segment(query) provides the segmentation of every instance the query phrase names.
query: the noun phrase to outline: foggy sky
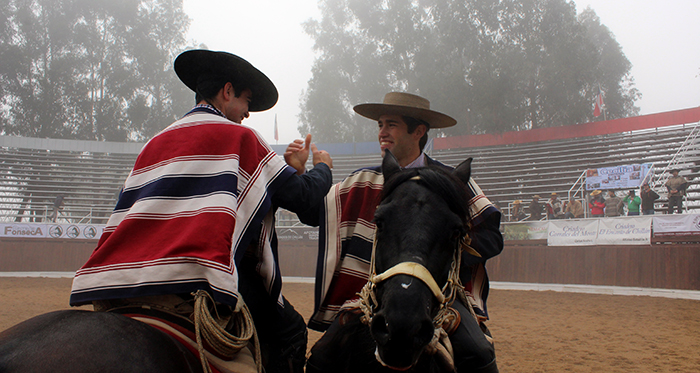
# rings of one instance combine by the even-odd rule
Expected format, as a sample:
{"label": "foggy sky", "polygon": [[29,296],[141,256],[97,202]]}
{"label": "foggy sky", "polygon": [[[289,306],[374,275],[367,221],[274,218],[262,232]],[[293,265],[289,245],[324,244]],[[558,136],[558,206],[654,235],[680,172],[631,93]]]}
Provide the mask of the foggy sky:
{"label": "foggy sky", "polygon": [[[275,144],[273,133],[274,116],[278,116],[280,145],[301,137],[297,130],[300,97],[311,76],[311,69],[314,59],[313,40],[304,33],[301,23],[310,18],[321,19],[315,0],[258,0],[253,2],[238,0],[184,0],[184,10],[192,19],[188,37],[206,45],[213,50],[224,50],[241,56],[263,71],[276,85],[280,93],[278,104],[266,112],[253,114],[243,123],[257,129],[270,144]],[[578,13],[590,5],[613,34],[633,66],[631,72],[643,97],[637,103],[641,115],[700,106],[700,23],[696,20],[700,11],[700,1],[690,0],[655,1],[651,0],[575,0]]]}

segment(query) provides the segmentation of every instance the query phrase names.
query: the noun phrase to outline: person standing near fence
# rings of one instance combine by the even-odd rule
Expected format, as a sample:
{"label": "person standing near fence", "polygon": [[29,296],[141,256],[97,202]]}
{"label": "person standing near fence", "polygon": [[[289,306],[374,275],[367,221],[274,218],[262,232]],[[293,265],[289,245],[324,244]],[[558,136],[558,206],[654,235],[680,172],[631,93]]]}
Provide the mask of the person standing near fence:
{"label": "person standing near fence", "polygon": [[63,193],[57,195],[54,201],[53,206],[53,210],[51,215],[49,219],[52,222],[56,222],[59,214],[63,207],[65,196]]}
{"label": "person standing near fence", "polygon": [[541,219],[543,215],[543,205],[539,203],[539,200],[540,196],[535,194],[532,198],[531,202],[529,205],[529,210],[530,216],[529,220],[537,221]]}
{"label": "person standing near fence", "polygon": [[653,215],[655,212],[654,205],[655,201],[661,197],[654,191],[653,191],[647,183],[642,184],[642,191],[640,192],[642,211],[644,215]]}
{"label": "person standing near fence", "polygon": [[605,205],[601,190],[595,190],[590,193],[591,199],[589,202],[589,206],[591,213],[592,217],[604,217],[604,213]]}
{"label": "person standing near fence", "polygon": [[640,215],[640,210],[641,200],[636,194],[634,190],[630,190],[627,196],[623,199],[623,203],[627,204],[628,216],[636,216]]}
{"label": "person standing near fence", "polygon": [[621,199],[617,196],[613,190],[608,190],[608,197],[605,201],[605,217],[616,217],[622,215],[623,210],[622,207],[623,204]]}
{"label": "person standing near fence", "polygon": [[565,211],[565,218],[570,219],[574,218],[575,219],[583,218],[584,214],[583,206],[580,201],[576,200],[574,196],[571,196],[566,206]]}
{"label": "person standing near fence", "polygon": [[673,214],[674,206],[678,214],[682,213],[682,199],[685,194],[686,189],[688,184],[687,180],[683,177],[679,175],[679,169],[673,169],[669,171],[672,175],[666,183],[665,185],[668,191],[668,214]]}

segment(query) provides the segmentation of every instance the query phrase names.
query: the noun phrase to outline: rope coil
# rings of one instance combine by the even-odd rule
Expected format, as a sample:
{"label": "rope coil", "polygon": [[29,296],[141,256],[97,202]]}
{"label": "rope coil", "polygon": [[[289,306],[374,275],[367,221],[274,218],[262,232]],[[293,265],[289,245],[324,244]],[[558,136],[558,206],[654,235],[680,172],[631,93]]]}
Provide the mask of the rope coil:
{"label": "rope coil", "polygon": [[[259,373],[263,372],[259,341],[250,311],[241,297],[239,300],[232,316],[234,327],[233,334],[226,331],[211,314],[209,304],[213,306],[215,302],[209,293],[203,290],[199,290],[192,294],[195,298],[194,317],[196,340],[201,361],[204,372],[211,373],[204,346],[204,341],[218,354],[227,358],[231,359],[242,349],[248,346],[249,342],[253,340],[254,357],[256,368]],[[217,318],[219,318],[218,312],[214,306]]]}

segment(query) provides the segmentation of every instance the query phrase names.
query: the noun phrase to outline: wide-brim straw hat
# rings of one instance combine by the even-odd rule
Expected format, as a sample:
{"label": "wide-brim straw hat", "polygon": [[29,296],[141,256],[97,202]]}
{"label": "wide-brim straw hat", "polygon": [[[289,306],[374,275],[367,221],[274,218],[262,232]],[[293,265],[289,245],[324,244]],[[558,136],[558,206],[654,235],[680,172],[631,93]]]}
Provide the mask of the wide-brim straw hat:
{"label": "wide-brim straw hat", "polygon": [[538,195],[535,195],[531,198],[535,199],[539,199],[542,198]]}
{"label": "wide-brim straw hat", "polygon": [[522,203],[522,201],[520,200],[516,200],[512,202],[514,203],[512,204],[517,205]]}
{"label": "wide-brim straw hat", "polygon": [[447,115],[430,109],[430,104],[429,100],[419,96],[407,93],[399,92],[390,92],[385,95],[383,103],[368,103],[356,105],[353,109],[360,115],[370,119],[377,120],[383,115],[402,115],[425,121],[429,124],[431,128],[444,128],[454,126],[458,121]]}
{"label": "wide-brim straw hat", "polygon": [[174,69],[177,75],[184,84],[193,91],[197,93],[197,86],[201,78],[212,77],[222,77],[235,84],[241,83],[246,88],[251,89],[252,97],[248,110],[252,112],[264,111],[274,106],[278,99],[278,92],[275,86],[268,77],[243,58],[227,52],[205,50],[200,49],[186,51],[180,54],[174,62]]}
{"label": "wide-brim straw hat", "polygon": [[602,193],[602,191],[600,190],[595,190],[589,194],[592,196],[596,196]]}

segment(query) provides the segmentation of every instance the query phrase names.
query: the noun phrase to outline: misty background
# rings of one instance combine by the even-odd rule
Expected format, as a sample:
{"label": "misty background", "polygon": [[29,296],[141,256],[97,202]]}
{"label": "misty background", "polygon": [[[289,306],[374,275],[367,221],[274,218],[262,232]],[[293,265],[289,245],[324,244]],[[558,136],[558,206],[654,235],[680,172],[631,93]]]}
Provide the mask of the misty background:
{"label": "misty background", "polygon": [[[6,0],[0,4],[0,130],[3,135],[111,141],[145,141],[187,111],[193,104],[193,96],[172,72],[172,60],[185,49],[200,48],[229,51],[248,60],[270,77],[281,93],[278,105],[265,113],[254,113],[243,123],[257,129],[273,144],[273,124],[277,116],[281,144],[310,131],[317,142],[348,142],[373,141],[377,136],[375,126],[352,112],[352,106],[365,102],[380,102],[385,92],[397,89],[429,97],[435,109],[455,117],[460,124],[437,135],[479,134],[577,124],[604,119],[593,115],[593,103],[600,89],[604,93],[607,120],[649,113],[640,105],[646,92],[636,86],[634,65],[651,64],[659,80],[667,74],[682,72],[690,88],[673,83],[663,95],[682,97],[657,110],[673,110],[697,105],[700,89],[696,24],[682,21],[700,6],[692,1],[676,1],[662,6],[657,2],[618,1],[612,6],[590,1],[538,0],[511,1],[395,0],[380,2],[366,0],[244,1],[86,0]],[[649,58],[629,59],[625,47],[606,24],[606,16],[616,25],[634,52],[647,42]],[[694,64],[692,73],[676,67],[679,62]],[[677,54],[656,48],[662,42]],[[656,16],[651,20],[645,18],[650,8]],[[604,8],[605,17],[597,15],[596,7]],[[628,42],[630,33],[641,40]]]}

